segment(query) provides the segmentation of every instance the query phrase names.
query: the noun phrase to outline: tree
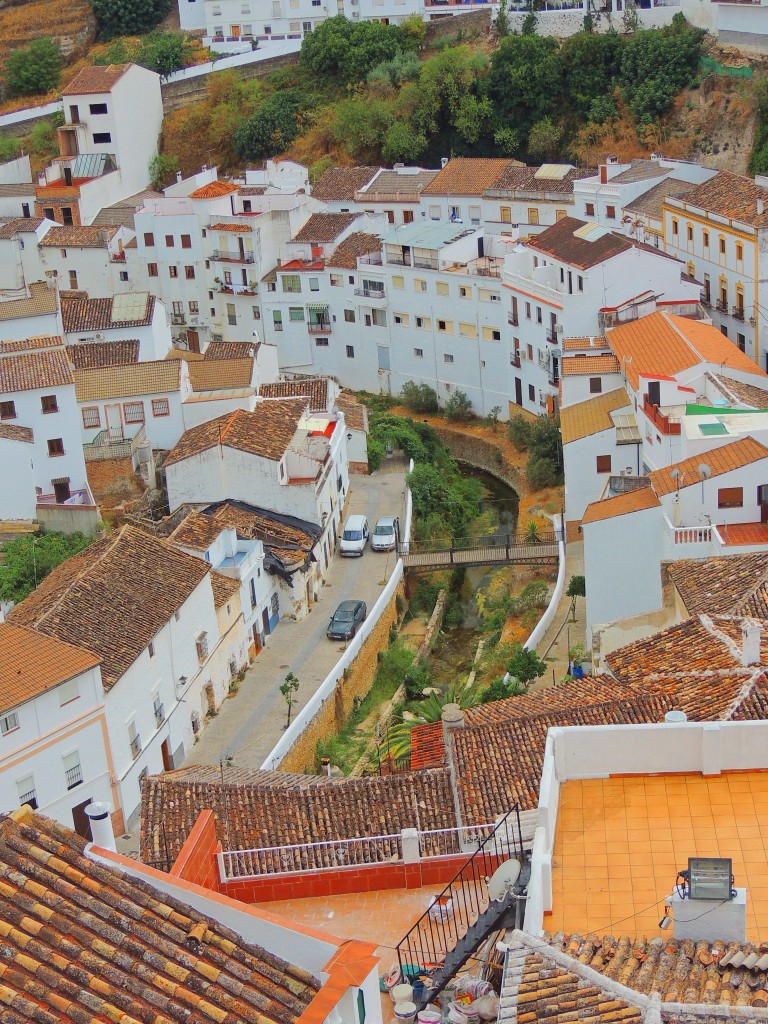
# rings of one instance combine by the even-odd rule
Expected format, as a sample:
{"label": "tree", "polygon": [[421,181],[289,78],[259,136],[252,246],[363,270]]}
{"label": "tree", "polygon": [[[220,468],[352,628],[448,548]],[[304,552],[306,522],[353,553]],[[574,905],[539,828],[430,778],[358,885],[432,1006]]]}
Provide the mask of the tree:
{"label": "tree", "polygon": [[170,8],[170,0],[90,0],[97,21],[99,36],[105,40],[120,35],[140,35],[154,28],[166,15]]}
{"label": "tree", "polygon": [[164,154],[156,154],[151,160],[149,166],[149,172],[151,181],[155,188],[160,189],[168,185],[174,181],[176,173],[179,167],[179,161],[177,157]]}
{"label": "tree", "polygon": [[344,143],[352,158],[360,163],[377,159],[392,121],[388,106],[383,101],[363,98],[354,98],[340,102],[336,109],[336,119],[333,132],[336,141]]}
{"label": "tree", "polygon": [[52,39],[45,37],[32,40],[27,46],[15,49],[9,55],[6,62],[6,86],[10,97],[44,94],[59,85],[63,63],[60,51]]}
{"label": "tree", "polygon": [[509,35],[510,31],[510,23],[508,11],[508,0],[501,0],[497,14],[494,22],[496,33],[499,38],[503,38]]}
{"label": "tree", "polygon": [[530,420],[525,417],[521,414],[517,414],[508,421],[507,430],[508,436],[514,447],[519,453],[528,450],[531,441],[533,430],[533,425]]}
{"label": "tree", "polygon": [[507,663],[506,667],[509,675],[523,683],[529,683],[540,677],[546,670],[547,666],[545,661],[539,657],[534,650],[519,646]]}
{"label": "tree", "polygon": [[163,78],[167,78],[172,73],[186,66],[191,60],[191,43],[185,34],[181,32],[158,32],[151,34],[145,38],[135,58],[135,63],[154,71]]}
{"label": "tree", "polygon": [[563,132],[562,127],[554,123],[551,118],[547,117],[533,125],[529,134],[528,143],[528,153],[533,160],[542,162],[554,160],[558,154]]}
{"label": "tree", "polygon": [[667,113],[677,92],[692,81],[696,73],[701,55],[703,32],[690,26],[682,17],[667,28],[637,31],[625,44],[622,56],[620,78],[623,93],[633,115],[639,124],[646,124]]}
{"label": "tree", "polygon": [[417,413],[433,413],[438,411],[438,400],[436,392],[425,383],[417,384],[412,381],[408,381],[402,386],[399,397],[402,404],[411,411]]}
{"label": "tree", "polygon": [[466,46],[448,47],[422,64],[416,95],[417,100],[411,119],[416,128],[430,140],[432,150],[463,152],[469,153],[481,135],[491,133],[492,105],[480,95],[480,82],[488,66],[487,58],[483,54],[474,52]]}
{"label": "tree", "polygon": [[519,696],[528,692],[528,686],[516,679],[503,677],[499,677],[494,679],[482,694],[480,702],[484,704],[507,698],[511,696]]}
{"label": "tree", "polygon": [[532,427],[528,449],[529,457],[526,473],[529,484],[536,489],[561,483],[563,478],[562,445],[558,420],[542,415],[537,417]]}
{"label": "tree", "polygon": [[301,63],[318,78],[336,78],[348,84],[364,81],[372,68],[384,61],[391,60],[407,41],[397,26],[386,25],[376,22],[351,22],[342,15],[338,15],[325,21],[304,38],[301,49]]}
{"label": "tree", "polygon": [[492,104],[499,128],[512,124],[516,130],[528,133],[533,125],[549,115],[556,114],[561,104],[562,92],[562,68],[557,41],[550,37],[512,35],[502,39],[491,59],[490,69],[484,81],[485,92]]}
{"label": "tree", "polygon": [[233,143],[235,152],[241,159],[249,161],[272,157],[284,151],[292,143],[299,133],[298,117],[302,104],[301,98],[296,90],[288,90],[267,98],[255,114],[240,124],[234,134]]}
{"label": "tree", "polygon": [[13,160],[20,156],[22,152],[22,147],[21,140],[14,137],[4,136],[0,136],[0,162],[4,162]]}
{"label": "tree", "polygon": [[582,117],[586,115],[593,102],[610,97],[618,80],[624,41],[614,30],[600,35],[584,31],[569,37],[563,42],[560,53],[563,70],[564,87],[571,107]]}
{"label": "tree", "polygon": [[428,141],[425,135],[414,130],[407,121],[397,120],[391,123],[386,133],[381,150],[382,159],[387,165],[401,162],[411,164],[415,163],[428,146]]}
{"label": "tree", "polygon": [[285,729],[289,729],[291,718],[292,706],[295,701],[295,697],[300,685],[298,678],[290,671],[286,676],[284,681],[279,688],[287,707],[287,719]]}
{"label": "tree", "polygon": [[79,534],[67,536],[53,532],[37,535],[25,535],[3,545],[0,566],[0,599],[20,602],[57,566],[89,545],[92,539]]}
{"label": "tree", "polygon": [[583,575],[573,575],[570,579],[565,595],[571,598],[571,607],[572,621],[575,621],[576,597],[586,597],[585,578]]}
{"label": "tree", "polygon": [[446,403],[444,411],[446,418],[450,421],[460,421],[469,419],[473,416],[472,403],[466,393],[458,389],[456,389]]}

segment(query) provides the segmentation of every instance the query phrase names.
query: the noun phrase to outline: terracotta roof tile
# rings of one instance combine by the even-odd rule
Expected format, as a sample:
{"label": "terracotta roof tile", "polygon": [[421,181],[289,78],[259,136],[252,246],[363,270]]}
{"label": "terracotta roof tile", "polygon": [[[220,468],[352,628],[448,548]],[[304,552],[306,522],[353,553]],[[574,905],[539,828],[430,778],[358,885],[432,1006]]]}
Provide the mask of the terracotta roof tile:
{"label": "terracotta roof tile", "polygon": [[54,336],[45,335],[41,336],[36,336],[24,339],[14,340],[0,341],[0,355],[4,355],[45,349],[58,348],[62,348],[66,345],[64,339],[60,336]]}
{"label": "terracotta roof tile", "polygon": [[768,387],[761,387],[739,381],[721,374],[711,374],[710,376],[724,389],[728,395],[738,403],[753,409],[768,409]]}
{"label": "terracotta roof tile", "polygon": [[314,378],[310,379],[285,381],[263,385],[259,390],[260,397],[273,399],[294,398],[303,397],[307,399],[311,411],[328,411],[328,378]]}
{"label": "terracotta roof tile", "polygon": [[181,361],[154,360],[122,365],[112,365],[91,369],[76,369],[74,373],[75,391],[78,402],[86,402],[106,399],[170,393],[179,390],[181,378]]}
{"label": "terracotta roof tile", "polygon": [[620,361],[633,388],[637,389],[641,374],[648,376],[671,376],[704,362],[740,370],[764,379],[766,376],[752,360],[710,324],[662,312],[656,312],[631,322],[611,329],[607,335],[608,344]]}
{"label": "terracotta roof tile", "polygon": [[236,449],[274,461],[279,461],[284,455],[296,432],[300,420],[307,408],[307,401],[299,399],[260,401],[253,412],[238,410],[194,427],[184,433],[167,458],[165,464],[167,466],[199,454],[219,445]]}
{"label": "terracotta roof tile", "polygon": [[170,542],[202,552],[209,548],[226,527],[211,515],[207,515],[200,511],[194,510],[189,512],[168,538]]}
{"label": "terracotta roof tile", "polygon": [[210,230],[215,231],[220,231],[236,233],[250,233],[252,229],[250,225],[245,223],[241,224],[230,224],[218,223],[211,226]]}
{"label": "terracotta roof tile", "polygon": [[21,298],[5,299],[0,300],[0,320],[5,320],[51,314],[55,313],[58,307],[56,291],[40,281],[29,285],[28,289],[29,295]]}
{"label": "terracotta roof tile", "polygon": [[0,359],[0,394],[11,394],[17,392],[69,385],[73,383],[73,371],[63,349],[58,348],[49,350],[6,356]]}
{"label": "terracotta roof tile", "polygon": [[[43,218],[13,218],[0,224],[0,239],[9,239],[14,237],[18,233],[35,231],[43,222]],[[36,186],[30,182],[29,186],[25,186],[29,191],[23,194],[34,194]]]}
{"label": "terracotta roof tile", "polygon": [[[165,858],[174,859],[202,809],[213,809],[219,840],[228,842],[229,848],[243,850],[348,838],[363,835],[391,835],[419,823],[423,830],[457,827],[448,770],[358,778],[333,778],[225,768],[223,786],[219,768],[193,767],[149,778],[142,787],[141,856],[144,863],[163,863]],[[280,871],[279,855],[263,855],[250,864],[244,856],[242,870]],[[322,845],[311,850],[312,866],[327,867],[335,853]]]}
{"label": "terracotta roof tile", "polygon": [[333,253],[326,261],[326,266],[333,268],[339,268],[352,270],[357,269],[357,259],[371,254],[380,252],[382,243],[379,236],[362,232],[354,232],[342,240],[336,247]]}
{"label": "terracotta roof tile", "polygon": [[341,391],[337,398],[337,406],[343,412],[348,429],[368,432],[368,426],[367,407],[357,399],[358,398],[349,392]]}
{"label": "terracotta roof tile", "polygon": [[[718,614],[737,613],[744,603],[760,594],[768,613],[768,553],[759,552],[751,554],[699,559],[690,559],[673,562],[668,566],[668,574],[690,616],[701,613]],[[768,618],[768,614],[758,616]]]}
{"label": "terracotta roof tile", "polygon": [[98,665],[101,660],[90,651],[48,636],[31,629],[2,622],[0,626],[0,711],[4,712]]}
{"label": "terracotta roof tile", "polygon": [[34,434],[32,429],[14,424],[2,422],[0,422],[0,439],[28,443],[34,442]]}
{"label": "terracotta roof tile", "polygon": [[410,768],[414,771],[442,767],[446,764],[445,747],[441,721],[417,726],[410,731]]}
{"label": "terracotta roof tile", "polygon": [[353,201],[356,193],[371,181],[378,172],[379,167],[341,167],[329,168],[314,185],[312,189],[313,197],[325,202],[340,201],[348,200]]}
{"label": "terracotta roof tile", "polygon": [[562,176],[548,174],[548,165],[534,166],[517,165],[513,163],[504,170],[494,182],[490,188],[492,192],[503,191],[514,193],[534,194],[539,192],[560,193],[565,196],[573,194],[574,181],[593,176],[596,170],[589,168],[578,168],[572,167]]}
{"label": "terracotta roof tile", "polygon": [[212,341],[207,348],[204,357],[207,360],[240,359],[255,356],[259,348],[259,343],[253,342],[242,342]]}
{"label": "terracotta roof tile", "polygon": [[89,342],[74,344],[68,347],[67,354],[76,370],[93,369],[126,365],[138,363],[140,344],[139,340],[123,340],[125,341]]}
{"label": "terracotta roof tile", "polygon": [[108,93],[115,84],[130,68],[131,64],[111,64],[107,66],[89,66],[82,69],[62,90],[62,95],[82,95],[104,93]]}
{"label": "terracotta roof tile", "polygon": [[27,626],[45,634],[87,649],[102,659],[102,672],[105,689],[109,689],[138,657],[157,633],[200,584],[210,570],[205,562],[133,527],[125,526],[112,535],[91,545],[53,570],[28,597],[11,611],[10,620],[13,625]]}
{"label": "terracotta roof tile", "polygon": [[356,215],[351,213],[314,213],[293,238],[293,242],[319,243],[332,242],[356,219]]}
{"label": "terracotta roof tile", "polygon": [[[65,333],[74,333],[80,331],[96,331],[125,326],[146,326],[152,323],[155,307],[155,296],[146,293],[146,301],[143,305],[138,301],[135,306],[136,312],[127,319],[115,319],[114,312],[121,314],[119,305],[115,310],[115,301],[121,299],[119,295],[103,298],[85,298],[63,299],[61,305],[62,317]],[[141,293],[133,293],[137,301]]]}
{"label": "terracotta roof tile", "polygon": [[243,196],[263,196],[266,192],[266,186],[239,186],[239,194]]}
{"label": "terracotta roof tile", "polygon": [[[0,821],[0,873],[3,879],[4,958],[2,984],[8,1014],[16,1024],[40,1024],[53,1021],[94,1024],[105,1021],[141,1021],[147,1024],[198,1024],[212,1020],[225,1024],[296,1024],[320,989],[320,982],[302,969],[284,961],[141,878],[97,862],[86,855],[87,841],[63,826],[25,807]],[[194,926],[199,928],[203,939],[192,948],[188,937]]]}
{"label": "terracotta roof tile", "polygon": [[49,229],[39,243],[40,247],[72,248],[106,248],[109,242],[119,229],[115,226],[94,227],[90,226],[57,226]]}
{"label": "terracotta roof tile", "polygon": [[660,507],[661,503],[652,487],[646,486],[608,498],[591,503],[587,508],[582,519],[582,526],[614,517],[648,509]]}
{"label": "terracotta roof tile", "polygon": [[224,181],[216,180],[200,187],[189,194],[188,198],[193,199],[212,199],[221,197],[238,191],[238,186]]}
{"label": "terracotta roof tile", "polygon": [[618,360],[615,355],[608,354],[594,355],[577,354],[563,359],[561,364],[563,376],[614,374],[618,374],[621,368]]}
{"label": "terracotta roof tile", "polygon": [[[768,227],[768,190],[758,185],[750,178],[722,169],[713,177],[686,193],[682,200],[685,208],[693,207],[756,227]],[[762,200],[764,207],[762,212],[758,212],[758,200]]]}
{"label": "terracotta roof tile", "polygon": [[610,428],[614,425],[610,415],[612,411],[630,406],[631,402],[624,388],[617,388],[581,402],[563,408],[560,413],[560,417],[562,440],[565,445]]}
{"label": "terracotta roof tile", "polygon": [[572,351],[588,351],[592,349],[607,350],[609,347],[606,338],[602,336],[586,337],[565,338],[563,342],[563,350],[567,352]]}
{"label": "terracotta roof tile", "polygon": [[395,170],[382,169],[357,198],[359,202],[388,202],[411,201],[411,197],[418,196],[439,172],[436,170],[420,169],[413,173],[401,173]]}
{"label": "terracotta roof tile", "polygon": [[235,388],[246,388],[251,386],[254,369],[254,362],[252,357],[247,356],[239,359],[206,359],[192,362],[188,364],[190,382],[194,391],[217,390]]}
{"label": "terracotta roof tile", "polygon": [[451,158],[423,190],[423,195],[481,195],[487,189],[493,187],[494,183],[511,167],[520,166],[520,162],[506,158]]}
{"label": "terracotta roof tile", "polygon": [[238,593],[240,588],[238,581],[214,570],[211,570],[211,581],[215,607],[220,608],[233,598]]}
{"label": "terracotta roof tile", "polygon": [[214,504],[203,510],[205,514],[212,517],[218,525],[219,530],[223,527],[233,527],[241,539],[254,539],[262,541],[265,548],[286,565],[306,564],[321,532],[318,526],[297,518],[276,513],[238,501],[227,501]]}
{"label": "terracotta roof tile", "polygon": [[625,213],[645,216],[661,221],[663,216],[663,202],[669,196],[676,198],[681,198],[696,187],[693,183],[670,177],[650,188],[624,207]]}
{"label": "terracotta roof tile", "polygon": [[[745,436],[738,440],[706,452],[706,462],[711,471],[711,476],[718,476],[732,471],[761,460],[768,458],[768,448],[751,436]],[[649,478],[654,491],[660,497],[682,488],[701,484],[701,479],[698,469],[703,457],[699,455],[651,472]],[[680,472],[676,479],[672,473],[676,469]]]}
{"label": "terracotta roof tile", "polygon": [[577,236],[575,232],[586,226],[586,222],[566,216],[527,241],[528,247],[579,269],[585,270],[604,262],[632,248],[634,243],[626,236],[617,232],[603,232],[592,240]]}

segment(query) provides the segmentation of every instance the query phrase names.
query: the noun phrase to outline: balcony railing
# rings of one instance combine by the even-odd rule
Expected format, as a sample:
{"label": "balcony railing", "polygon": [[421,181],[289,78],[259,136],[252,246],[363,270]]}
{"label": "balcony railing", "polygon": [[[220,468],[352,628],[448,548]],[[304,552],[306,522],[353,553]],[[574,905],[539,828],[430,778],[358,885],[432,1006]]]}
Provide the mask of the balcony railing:
{"label": "balcony railing", "polygon": [[740,321],[744,321],[745,317],[745,311],[743,306],[735,306],[732,310],[732,316],[736,319]]}
{"label": "balcony railing", "polygon": [[330,333],[332,329],[330,321],[324,321],[320,322],[308,322],[307,326],[309,334],[325,334]]}
{"label": "balcony railing", "polygon": [[130,742],[130,748],[131,754],[134,760],[138,757],[142,750],[141,738],[137,734]]}
{"label": "balcony railing", "polygon": [[551,344],[556,345],[558,342],[558,335],[552,330],[548,330],[546,334],[546,341]]}
{"label": "balcony railing", "polygon": [[422,257],[414,256],[413,265],[415,268],[435,270],[439,270],[439,261],[437,258],[429,257]]}
{"label": "balcony railing", "polygon": [[412,266],[411,260],[409,257],[401,256],[396,256],[387,254],[386,263],[391,265],[404,266]]}
{"label": "balcony railing", "polygon": [[512,313],[508,313],[507,320],[508,324],[512,326],[519,326],[519,319],[517,315]]}
{"label": "balcony railing", "polygon": [[66,779],[67,789],[70,790],[82,783],[83,780],[81,764],[78,764],[66,770],[65,775]]}
{"label": "balcony railing", "polygon": [[727,314],[729,310],[728,302],[721,299],[716,302],[716,307],[718,311]]}
{"label": "balcony railing", "polygon": [[355,295],[369,298],[380,299],[384,299],[386,296],[384,288],[378,289],[357,288],[353,290]]}
{"label": "balcony railing", "polygon": [[521,359],[519,351],[515,351],[510,357],[510,365],[517,368],[521,368]]}
{"label": "balcony railing", "polygon": [[358,264],[382,266],[383,262],[381,253],[375,253],[362,257],[358,257]]}
{"label": "balcony railing", "polygon": [[160,727],[165,720],[164,704],[160,703],[154,707],[154,712],[157,726]]}
{"label": "balcony railing", "polygon": [[255,258],[253,253],[243,252],[243,253],[224,250],[214,249],[210,258],[216,261],[241,263],[250,264],[254,263]]}
{"label": "balcony railing", "polygon": [[651,403],[647,395],[644,395],[643,406],[643,411],[647,417],[651,420],[659,431],[668,436],[681,435],[681,425],[679,421],[674,421],[668,416],[664,414],[660,411],[659,407]]}
{"label": "balcony railing", "polygon": [[556,387],[559,385],[560,377],[559,372],[554,372],[550,371],[548,375],[548,382],[551,387]]}

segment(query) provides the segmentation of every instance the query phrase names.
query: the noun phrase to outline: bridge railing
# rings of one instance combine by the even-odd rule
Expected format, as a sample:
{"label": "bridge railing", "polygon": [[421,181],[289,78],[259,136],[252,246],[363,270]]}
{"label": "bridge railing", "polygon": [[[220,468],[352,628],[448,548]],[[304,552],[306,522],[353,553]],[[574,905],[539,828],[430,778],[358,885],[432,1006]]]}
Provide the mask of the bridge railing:
{"label": "bridge railing", "polygon": [[487,536],[474,538],[459,538],[445,537],[441,539],[425,541],[418,541],[410,540],[408,554],[430,554],[448,551],[469,551],[478,549],[497,548],[518,548],[522,547],[531,548],[537,546],[550,546],[556,544],[558,539],[554,532],[538,532],[534,534],[506,534],[498,533]]}

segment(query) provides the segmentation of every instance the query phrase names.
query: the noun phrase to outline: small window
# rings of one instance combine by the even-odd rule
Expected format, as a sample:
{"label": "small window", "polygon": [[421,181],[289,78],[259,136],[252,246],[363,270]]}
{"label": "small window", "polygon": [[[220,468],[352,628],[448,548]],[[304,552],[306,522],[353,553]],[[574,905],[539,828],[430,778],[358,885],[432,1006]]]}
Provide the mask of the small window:
{"label": "small window", "polygon": [[58,687],[58,691],[60,706],[62,707],[79,698],[79,687],[77,679],[73,679],[62,684]]}
{"label": "small window", "polygon": [[111,143],[111,134],[108,132],[104,132],[100,133],[93,133],[93,140],[94,144],[107,144]]}
{"label": "small window", "polygon": [[174,235],[165,235],[165,243],[166,247],[170,248],[174,247]]}
{"label": "small window", "polygon": [[184,269],[185,269],[185,279],[190,280],[195,279],[195,269],[193,265],[186,265]]}
{"label": "small window", "polygon": [[451,354],[445,353],[444,356],[444,361],[446,364],[450,364],[454,363],[454,356]]}
{"label": "small window", "polygon": [[178,278],[178,267],[171,265],[169,268],[169,277],[174,279]]}
{"label": "small window", "polygon": [[69,283],[69,289],[74,291],[78,289],[77,271],[71,269],[68,271]]}
{"label": "small window", "polygon": [[536,396],[535,386],[528,384],[528,398],[530,402],[535,402]]}
{"label": "small window", "polygon": [[728,488],[718,488],[718,508],[739,508],[743,507],[743,487],[732,487]]}
{"label": "small window", "polygon": [[539,225],[539,212],[538,208],[528,208],[528,223],[532,225]]}
{"label": "small window", "polygon": [[86,429],[100,428],[100,412],[98,407],[84,407],[82,410],[82,415],[83,427]]}
{"label": "small window", "polygon": [[423,354],[423,349],[419,348],[414,348],[414,357],[419,359],[423,358],[424,352]]}
{"label": "small window", "polygon": [[301,293],[301,281],[299,275],[281,275],[282,285],[282,291],[286,293]]}
{"label": "small window", "polygon": [[65,454],[63,441],[60,437],[55,439],[49,439],[47,442],[49,457],[63,456]]}
{"label": "small window", "polygon": [[83,781],[82,769],[80,759],[79,751],[73,751],[62,758],[67,789],[70,790],[80,785]]}
{"label": "small window", "polygon": [[104,115],[108,113],[108,105],[105,103],[93,103],[89,105],[89,111],[91,115]]}
{"label": "small window", "polygon": [[687,226],[687,241],[692,243],[693,239],[693,227],[690,223]]}
{"label": "small window", "polygon": [[738,242],[736,244],[736,261],[743,261],[743,244]]}
{"label": "small window", "polygon": [[158,264],[149,262],[147,265],[148,277],[158,277]]}
{"label": "small window", "polygon": [[609,204],[606,208],[606,215],[607,219],[616,219],[616,207]]}
{"label": "small window", "polygon": [[147,247],[154,247],[154,234],[151,232],[146,232],[143,234],[144,244]]}
{"label": "small window", "polygon": [[173,301],[172,306],[172,310],[174,315],[179,316],[183,316],[183,303],[180,301]]}
{"label": "small window", "polygon": [[500,209],[500,223],[512,223],[511,212],[511,207],[506,206],[502,206]]}
{"label": "small window", "polygon": [[449,287],[447,282],[437,281],[435,286],[436,294],[446,296],[450,295]]}
{"label": "small window", "polygon": [[303,307],[289,307],[289,321],[294,322],[304,322],[305,316]]}
{"label": "small window", "polygon": [[404,277],[400,275],[395,275],[391,278],[392,288],[403,289],[404,287]]}
{"label": "small window", "polygon": [[208,656],[209,650],[208,636],[206,632],[201,632],[196,638],[195,643],[197,655],[200,664],[203,664]]}
{"label": "small window", "polygon": [[192,242],[190,234],[181,234],[181,245],[182,249],[192,249]]}
{"label": "small window", "polygon": [[345,309],[344,312],[344,321],[350,323],[355,323],[355,310]]}
{"label": "small window", "polygon": [[330,276],[330,285],[336,287],[343,286],[344,283],[343,279],[343,275],[331,273]]}
{"label": "small window", "polygon": [[346,345],[346,354],[347,358],[354,358],[355,356],[354,347],[350,345]]}
{"label": "small window", "polygon": [[309,287],[311,292],[315,292],[319,291],[319,278],[309,278]]}
{"label": "small window", "polygon": [[531,318],[531,303],[526,301],[525,306],[525,313],[526,319],[530,320]]}
{"label": "small window", "polygon": [[42,413],[46,414],[59,412],[56,395],[41,396]]}
{"label": "small window", "polygon": [[563,219],[567,216],[566,210],[560,209],[556,209],[556,223]]}
{"label": "small window", "polygon": [[0,718],[0,735],[5,735],[18,729],[19,727],[19,720],[17,712],[12,712],[1,717]]}
{"label": "small window", "polygon": [[602,393],[602,381],[600,377],[590,377],[589,380],[589,388],[590,394],[598,394]]}
{"label": "small window", "polygon": [[596,473],[611,473],[611,455],[598,455],[596,458]]}
{"label": "small window", "polygon": [[585,203],[585,212],[586,216],[594,216],[595,212],[595,208],[593,203]]}
{"label": "small window", "polygon": [[679,224],[677,219],[673,218],[671,224],[672,222],[672,234],[677,236],[679,231]]}
{"label": "small window", "polygon": [[439,319],[437,321],[437,327],[438,331],[443,332],[447,331],[447,321]]}
{"label": "small window", "polygon": [[319,337],[315,339],[315,347],[329,347],[329,338],[321,338]]}
{"label": "small window", "polygon": [[37,808],[36,786],[35,785],[34,776],[30,774],[16,781],[17,790],[20,806],[29,805],[33,810]]}
{"label": "small window", "polygon": [[721,255],[725,255],[726,251],[726,242],[725,238],[721,236],[719,240],[719,251]]}
{"label": "small window", "polygon": [[195,315],[195,316],[199,314],[199,306],[198,301],[194,300],[189,300],[188,304],[189,310],[190,315]]}
{"label": "small window", "polygon": [[122,282],[126,282],[129,280],[129,276],[127,271],[120,271],[119,274],[119,280]]}
{"label": "small window", "polygon": [[710,235],[708,230],[704,230],[702,235],[703,241],[703,247],[708,248],[710,244]]}
{"label": "small window", "polygon": [[126,424],[145,423],[144,403],[141,400],[136,402],[128,402],[123,404],[124,417]]}
{"label": "small window", "polygon": [[15,401],[5,401],[0,403],[0,420],[16,419]]}
{"label": "small window", "polygon": [[155,649],[154,642],[150,641],[148,645],[148,653],[150,658],[153,658],[155,655]]}

